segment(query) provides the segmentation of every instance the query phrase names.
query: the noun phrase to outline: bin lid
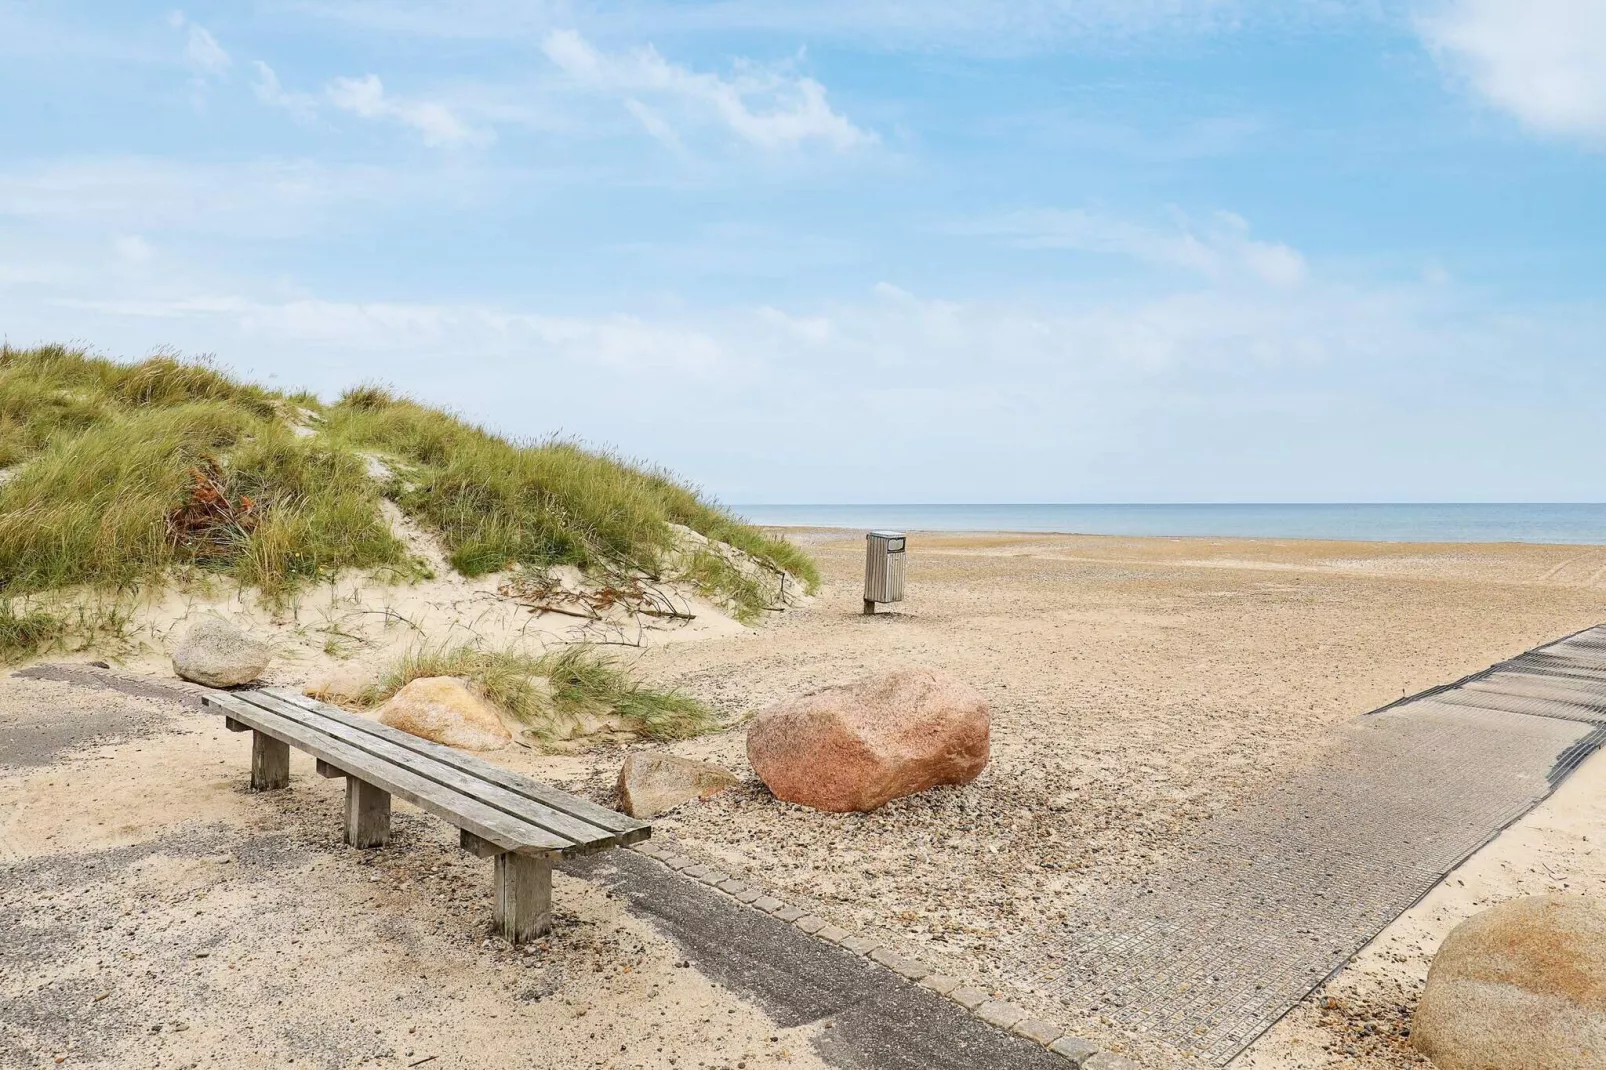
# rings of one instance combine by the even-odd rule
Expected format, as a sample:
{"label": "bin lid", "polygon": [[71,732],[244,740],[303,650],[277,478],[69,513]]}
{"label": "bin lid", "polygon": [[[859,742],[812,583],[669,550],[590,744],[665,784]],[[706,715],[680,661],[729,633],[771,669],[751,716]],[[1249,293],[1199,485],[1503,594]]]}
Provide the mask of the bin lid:
{"label": "bin lid", "polygon": [[870,532],[867,537],[871,537],[889,539],[905,538],[905,532],[878,530]]}

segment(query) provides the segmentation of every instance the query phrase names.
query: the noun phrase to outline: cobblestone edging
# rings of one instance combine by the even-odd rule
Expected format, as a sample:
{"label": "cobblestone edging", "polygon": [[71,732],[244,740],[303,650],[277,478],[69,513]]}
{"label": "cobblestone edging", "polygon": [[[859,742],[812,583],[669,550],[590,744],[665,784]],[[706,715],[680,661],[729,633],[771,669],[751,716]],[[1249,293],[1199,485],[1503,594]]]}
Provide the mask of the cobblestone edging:
{"label": "cobblestone edging", "polygon": [[935,972],[922,962],[895,953],[870,936],[852,934],[720,870],[697,862],[649,840],[627,848],[784,922],[809,935],[862,956],[897,975],[953,1001],[985,1023],[1031,1041],[1066,1059],[1069,1067],[1079,1070],[1137,1070],[1136,1065],[1123,1057],[1099,1049],[1096,1044],[1064,1032],[1058,1025],[1030,1017],[1025,1010],[1007,1001],[993,998],[988,992],[961,984],[958,980]]}

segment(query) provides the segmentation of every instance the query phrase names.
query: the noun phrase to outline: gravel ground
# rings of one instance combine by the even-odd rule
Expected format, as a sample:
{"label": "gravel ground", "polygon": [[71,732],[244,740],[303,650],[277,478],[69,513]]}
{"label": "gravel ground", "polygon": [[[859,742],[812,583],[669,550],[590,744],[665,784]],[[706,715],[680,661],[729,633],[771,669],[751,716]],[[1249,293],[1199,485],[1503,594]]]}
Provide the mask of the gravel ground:
{"label": "gravel ground", "polygon": [[[1151,870],[1202,822],[1322,755],[1336,726],[1368,710],[1606,619],[1606,550],[1573,547],[1380,545],[1279,541],[932,535],[912,538],[908,601],[875,618],[859,615],[862,542],[829,533],[803,533],[820,557],[828,582],[815,603],[756,634],[655,649],[642,659],[648,672],[714,703],[733,719],[789,695],[899,664],[939,667],[981,688],[993,708],[992,761],[972,786],[934,790],[865,815],[828,815],[778,803],[750,776],[741,729],[673,746],[679,753],[720,762],[750,778],[743,786],[657,823],[689,850],[851,929],[864,930],[967,981],[1009,993],[1038,1015],[1064,1020],[1058,994],[1038,981],[1053,968],[1047,939],[1088,889]],[[604,799],[620,759],[614,751],[525,762]],[[1093,1038],[1159,1067],[1166,1054],[1108,1030]]]}
{"label": "gravel ground", "polygon": [[811,1044],[819,1025],[780,1029],[756,1007],[687,966],[679,949],[595,884],[555,875],[556,927],[551,937],[518,952],[491,936],[491,866],[458,850],[454,829],[398,804],[391,846],[358,853],[340,843],[341,783],[314,776],[311,759],[295,751],[289,790],[259,795],[246,793],[249,739],[226,732],[217,717],[184,707],[61,683],[2,677],[0,681],[0,1067],[480,1067],[490,1065],[658,1070],[825,1070]]}

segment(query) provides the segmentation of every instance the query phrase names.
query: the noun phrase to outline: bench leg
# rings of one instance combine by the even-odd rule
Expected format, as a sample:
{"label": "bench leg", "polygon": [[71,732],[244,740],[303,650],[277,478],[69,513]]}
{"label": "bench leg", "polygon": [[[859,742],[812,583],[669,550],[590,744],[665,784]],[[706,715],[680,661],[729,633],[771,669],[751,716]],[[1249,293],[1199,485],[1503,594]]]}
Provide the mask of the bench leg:
{"label": "bench leg", "polygon": [[391,799],[390,794],[353,776],[346,776],[346,811],[345,840],[347,844],[360,848],[382,847],[388,840],[390,829]]}
{"label": "bench leg", "polygon": [[253,730],[252,766],[251,771],[251,791],[277,790],[285,787],[289,784],[289,744],[257,730]]}
{"label": "bench leg", "polygon": [[535,857],[503,852],[495,856],[495,922],[502,936],[511,943],[518,944],[545,934],[551,930],[551,859],[545,856]]}

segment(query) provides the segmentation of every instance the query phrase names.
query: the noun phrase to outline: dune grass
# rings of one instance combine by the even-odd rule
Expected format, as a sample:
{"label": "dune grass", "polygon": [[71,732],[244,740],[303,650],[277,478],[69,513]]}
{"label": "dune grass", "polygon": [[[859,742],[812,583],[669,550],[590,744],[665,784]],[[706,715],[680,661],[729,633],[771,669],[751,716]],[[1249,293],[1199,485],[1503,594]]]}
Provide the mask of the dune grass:
{"label": "dune grass", "polygon": [[[339,568],[403,564],[406,550],[382,521],[378,488],[367,478],[361,460],[292,434],[280,421],[266,419],[225,402],[206,401],[112,413],[79,434],[57,435],[0,489],[0,590],[12,595],[77,585],[129,588],[178,565],[226,575],[272,595]],[[216,507],[192,524],[174,525],[203,496]]]}
{"label": "dune grass", "polygon": [[718,723],[712,712],[698,701],[677,691],[648,688],[616,657],[584,644],[561,647],[538,656],[465,644],[451,647],[419,647],[405,654],[359,700],[370,707],[385,701],[414,679],[451,675],[471,682],[482,695],[547,742],[566,737],[568,729],[592,719],[613,715],[624,719],[643,737],[662,740],[689,738],[712,729]]}
{"label": "dune grass", "polygon": [[118,639],[123,633],[128,621],[127,613],[114,604],[81,603],[65,608],[53,610],[27,604],[24,600],[0,600],[0,665],[9,665],[46,652],[81,649],[97,639]]}
{"label": "dune grass", "polygon": [[[559,440],[517,445],[449,415],[371,386],[351,391],[324,414],[323,427],[333,440],[387,455],[401,464],[392,492],[403,509],[442,535],[453,567],[469,577],[521,565],[573,564],[585,569],[620,568],[653,571],[675,545],[669,523],[681,524],[787,571],[813,590],[820,580],[812,559],[790,543],[769,537],[712,505],[662,472],[632,465],[617,457]],[[708,588],[739,597],[749,593],[720,583]]]}
{"label": "dune grass", "polygon": [[0,468],[8,467],[41,451],[55,437],[81,432],[120,412],[201,402],[221,402],[257,417],[272,417],[281,405],[276,395],[257,386],[236,383],[206,362],[184,361],[166,354],[133,365],[90,356],[86,352],[58,345],[27,349],[0,346]]}
{"label": "dune grass", "polygon": [[[223,576],[276,597],[342,568],[414,568],[379,507],[385,495],[442,540],[454,569],[470,577],[514,567],[571,564],[599,573],[638,570],[653,576],[680,558],[670,524],[681,524],[742,549],[767,566],[786,570],[812,589],[819,581],[812,561],[796,547],[749,527],[662,472],[568,442],[512,443],[447,413],[371,386],[350,391],[333,406],[235,381],[211,364],[162,355],[137,363],[120,363],[61,346],[0,348],[0,549],[0,598],[76,586],[122,589],[160,581],[173,569]],[[739,570],[695,559],[677,574],[750,616],[762,608],[763,591]],[[368,456],[385,458],[395,475],[383,486],[368,473]]]}

